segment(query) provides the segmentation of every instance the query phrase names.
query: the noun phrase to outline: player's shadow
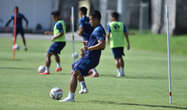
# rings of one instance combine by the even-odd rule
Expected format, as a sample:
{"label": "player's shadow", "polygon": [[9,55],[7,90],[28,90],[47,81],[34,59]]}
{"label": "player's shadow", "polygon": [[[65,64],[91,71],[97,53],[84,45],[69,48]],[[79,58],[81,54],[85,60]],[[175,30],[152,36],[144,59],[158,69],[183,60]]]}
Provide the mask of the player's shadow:
{"label": "player's shadow", "polygon": [[159,105],[145,104],[131,103],[121,102],[107,101],[92,100],[91,102],[97,103],[100,104],[105,104],[120,105],[125,105],[136,106],[145,107],[158,108],[173,109],[187,110],[187,107],[174,106],[164,105]]}
{"label": "player's shadow", "polygon": [[5,69],[9,70],[7,69],[14,70],[33,70],[35,68],[31,68],[19,67],[0,67],[0,69]]}

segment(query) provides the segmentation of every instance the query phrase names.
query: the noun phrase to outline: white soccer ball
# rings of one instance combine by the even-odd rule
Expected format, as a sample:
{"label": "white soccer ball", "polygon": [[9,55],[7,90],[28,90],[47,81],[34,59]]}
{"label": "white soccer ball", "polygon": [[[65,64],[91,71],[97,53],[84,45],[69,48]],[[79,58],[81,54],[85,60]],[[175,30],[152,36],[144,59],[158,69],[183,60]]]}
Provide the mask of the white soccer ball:
{"label": "white soccer ball", "polygon": [[41,65],[38,67],[38,72],[40,73],[45,72],[45,66]]}
{"label": "white soccer ball", "polygon": [[52,99],[59,100],[62,98],[63,94],[63,92],[61,88],[55,87],[56,88],[52,88],[49,93],[49,94]]}
{"label": "white soccer ball", "polygon": [[72,55],[73,58],[76,59],[77,59],[79,55],[78,54],[77,52],[74,52]]}
{"label": "white soccer ball", "polygon": [[13,45],[12,49],[19,50],[19,48],[20,48],[18,44],[14,44],[16,45]]}

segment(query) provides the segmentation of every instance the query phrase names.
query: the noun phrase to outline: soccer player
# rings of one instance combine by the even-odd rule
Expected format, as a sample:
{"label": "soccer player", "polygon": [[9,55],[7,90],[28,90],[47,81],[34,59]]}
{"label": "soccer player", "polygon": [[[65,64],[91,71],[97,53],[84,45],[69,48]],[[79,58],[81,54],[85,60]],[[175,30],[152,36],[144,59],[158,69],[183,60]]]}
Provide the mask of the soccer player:
{"label": "soccer player", "polygon": [[[17,18],[16,25],[16,37],[17,39],[17,34],[20,33],[23,41],[24,46],[24,50],[27,51],[28,49],[26,43],[26,41],[24,35],[24,29],[22,23],[23,25],[22,21],[24,20],[26,22],[26,26],[25,29],[28,30],[28,21],[26,17],[21,13],[19,11],[19,7],[18,8],[17,6],[13,9],[16,10],[17,16],[16,20]],[[12,15],[10,19],[8,21],[5,26],[6,29],[12,20],[13,22],[14,20],[15,15]]]}
{"label": "soccer player", "polygon": [[61,50],[65,47],[66,43],[65,38],[66,29],[64,21],[60,19],[60,13],[59,11],[55,11],[51,13],[52,16],[54,21],[56,22],[54,28],[53,32],[49,32],[45,32],[45,34],[51,34],[53,33],[53,35],[51,39],[53,42],[53,43],[48,50],[46,57],[45,70],[45,72],[39,74],[43,75],[47,75],[50,74],[49,68],[51,63],[51,56],[54,55],[55,57],[55,61],[56,59],[57,65],[56,72],[62,71],[62,69],[60,63],[60,59],[58,54],[60,54]]}
{"label": "soccer player", "polygon": [[124,61],[122,56],[124,55],[124,50],[125,42],[124,38],[125,38],[127,43],[127,47],[128,51],[130,48],[130,44],[129,42],[127,30],[125,24],[123,24],[123,23],[119,21],[119,14],[117,12],[113,12],[111,15],[111,18],[112,22],[108,24],[107,31],[108,31],[107,34],[108,43],[112,49],[113,55],[114,55],[115,63],[117,70],[117,77],[120,77],[125,76],[124,65]]}
{"label": "soccer player", "polygon": [[88,43],[87,47],[85,44],[81,49],[81,52],[86,55],[84,55],[84,56],[74,63],[72,64],[72,68],[73,70],[71,74],[70,83],[70,88],[68,97],[62,100],[59,101],[62,102],[72,102],[74,101],[74,97],[77,86],[77,79],[80,81],[84,81],[84,77],[88,75],[88,71],[91,69],[96,67],[99,63],[100,58],[101,54],[101,52],[105,47],[105,34],[106,36],[104,29],[100,23],[101,15],[99,11],[93,11],[90,16],[90,21],[89,21],[91,25],[94,29],[90,36],[89,41],[88,39]]}
{"label": "soccer player", "polygon": [[[83,44],[86,44],[88,42],[90,34],[92,33],[93,29],[90,24],[89,21],[89,17],[85,16],[87,15],[87,8],[85,7],[81,7],[80,10],[80,17],[81,17],[79,21],[79,25],[80,25],[78,32],[78,35],[82,36],[83,40]],[[90,70],[89,73],[91,73],[91,77],[99,77],[99,75],[96,69],[94,68]]]}

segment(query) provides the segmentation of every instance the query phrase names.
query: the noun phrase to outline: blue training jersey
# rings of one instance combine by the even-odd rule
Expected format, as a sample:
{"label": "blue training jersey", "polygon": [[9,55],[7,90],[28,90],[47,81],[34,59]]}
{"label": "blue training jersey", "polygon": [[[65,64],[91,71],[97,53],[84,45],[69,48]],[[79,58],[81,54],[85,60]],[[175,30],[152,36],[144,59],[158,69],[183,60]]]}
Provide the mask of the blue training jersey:
{"label": "blue training jersey", "polygon": [[[105,42],[105,36],[106,34],[104,28],[103,29],[102,25],[98,25],[93,31],[90,36],[88,43],[88,47],[96,45],[98,42],[98,40],[104,40]],[[101,55],[101,51],[103,50],[99,49],[101,50],[90,50],[86,51],[85,57],[87,57],[91,59],[93,61],[97,63],[98,63]]]}
{"label": "blue training jersey", "polygon": [[[22,25],[23,23],[22,22],[24,19],[27,25],[28,23],[28,21],[24,15],[20,13],[18,13],[17,16],[17,21],[16,28],[18,29],[23,27]],[[8,24],[13,20],[14,22],[14,16],[16,15],[13,14],[7,23]]]}
{"label": "blue training jersey", "polygon": [[89,21],[89,17],[85,16],[84,16],[79,20],[79,24],[81,28],[82,26],[84,30],[83,33],[83,35],[82,36],[84,41],[88,41],[91,33],[92,33],[93,29],[90,24]]}

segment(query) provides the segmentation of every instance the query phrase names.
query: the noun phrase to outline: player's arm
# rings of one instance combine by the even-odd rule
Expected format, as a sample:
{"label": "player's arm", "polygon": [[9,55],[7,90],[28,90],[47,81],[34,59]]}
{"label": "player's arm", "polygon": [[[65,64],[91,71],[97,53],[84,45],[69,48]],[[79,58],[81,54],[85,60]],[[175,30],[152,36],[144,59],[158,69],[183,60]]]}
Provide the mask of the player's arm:
{"label": "player's arm", "polygon": [[79,22],[79,26],[80,24],[79,29],[77,32],[78,35],[82,36],[83,34],[84,28],[83,27],[84,23],[80,18]]}
{"label": "player's arm", "polygon": [[101,49],[104,50],[105,48],[105,40],[98,40],[98,43],[96,45],[88,47],[87,48],[86,50],[97,50]]}
{"label": "player's arm", "polygon": [[43,33],[47,35],[52,35],[54,33],[50,31],[46,31],[46,32]]}
{"label": "player's arm", "polygon": [[110,34],[111,30],[109,24],[107,26],[107,31],[108,31],[106,36],[108,44],[110,45]]}
{"label": "player's arm", "polygon": [[129,51],[130,47],[130,44],[128,34],[127,32],[124,32],[125,37],[127,44],[127,48]]}
{"label": "player's arm", "polygon": [[79,27],[79,29],[77,33],[78,35],[82,36],[83,34],[84,28],[83,27]]}
{"label": "player's arm", "polygon": [[10,23],[14,18],[12,15],[10,19],[9,19],[5,25],[5,28],[7,28]]}
{"label": "player's arm", "polygon": [[124,29],[123,30],[124,34],[127,44],[127,48],[129,51],[130,47],[130,44],[128,34],[127,29],[124,23]]}
{"label": "player's arm", "polygon": [[29,23],[27,18],[23,15],[22,16],[26,24],[25,29],[28,30],[28,23]]}
{"label": "player's arm", "polygon": [[108,44],[110,45],[110,32],[108,32],[107,35],[106,34]]}
{"label": "player's arm", "polygon": [[56,40],[54,39],[58,38],[64,34],[64,32],[59,32],[57,35],[52,37],[52,40]]}

